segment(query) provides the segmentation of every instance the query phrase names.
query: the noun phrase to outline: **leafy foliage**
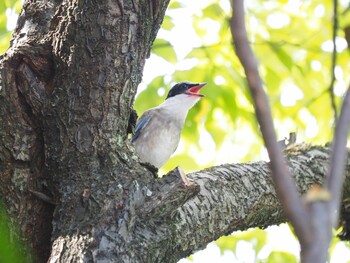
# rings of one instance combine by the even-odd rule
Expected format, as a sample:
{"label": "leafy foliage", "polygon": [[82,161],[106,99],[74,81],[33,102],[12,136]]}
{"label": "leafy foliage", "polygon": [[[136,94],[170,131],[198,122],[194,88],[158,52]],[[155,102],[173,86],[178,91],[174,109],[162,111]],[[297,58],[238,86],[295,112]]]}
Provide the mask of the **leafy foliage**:
{"label": "leafy foliage", "polygon": [[[164,25],[153,48],[153,54],[163,58],[171,69],[166,73],[143,84],[149,87],[141,92],[136,101],[135,107],[140,114],[147,107],[159,105],[166,94],[161,97],[155,92],[160,88],[168,90],[174,83],[185,80],[209,83],[202,91],[206,96],[189,114],[182,138],[182,144],[175,157],[166,164],[163,170],[168,171],[180,163],[189,170],[194,170],[215,164],[257,160],[266,157],[257,127],[249,93],[246,84],[244,73],[234,53],[234,49],[232,45],[229,21],[231,14],[228,0],[209,0],[196,3],[185,1],[173,1],[164,20]],[[323,144],[331,140],[334,121],[329,89],[332,71],[332,1],[246,1],[247,11],[247,28],[254,51],[260,63],[260,71],[268,93],[279,139],[287,138],[290,132],[297,132],[297,140]],[[334,88],[337,108],[339,106],[349,78],[347,70],[349,57],[343,28],[350,24],[350,17],[347,6],[342,5],[338,15],[341,26],[337,32],[337,64],[335,70],[336,82]],[[203,130],[207,132],[203,140]],[[157,69],[152,65],[152,72]]]}
{"label": "leafy foliage", "polygon": [[19,12],[21,8],[22,4],[20,0],[14,1],[16,0],[4,0],[0,2],[0,54],[4,53],[8,47],[10,42],[11,36],[11,30],[13,29],[13,25],[15,25],[17,15]]}
{"label": "leafy foliage", "polygon": [[14,229],[10,230],[9,226],[10,222],[5,212],[5,210],[0,199],[0,262],[13,263],[21,263],[26,261],[22,254],[17,252],[20,250],[15,248],[19,247],[23,247],[23,245],[18,237],[18,232]]}
{"label": "leafy foliage", "polygon": [[255,229],[253,230],[249,230],[230,236],[226,236],[219,238],[216,242],[216,244],[220,247],[222,254],[225,250],[229,249],[235,251],[236,251],[237,247],[237,243],[241,241],[245,241],[253,243],[253,247],[257,255],[259,253],[264,246],[267,241],[267,233],[264,231],[259,229]]}
{"label": "leafy foliage", "polygon": [[[135,107],[139,113],[162,102],[166,92],[174,83],[185,80],[209,83],[202,91],[206,96],[189,114],[182,136],[182,142],[176,154],[164,167],[164,172],[180,165],[189,171],[221,163],[252,161],[267,158],[256,122],[254,113],[243,70],[236,57],[232,43],[229,22],[231,14],[229,0],[183,1],[172,1],[166,16],[164,26],[159,33],[158,37],[163,44],[169,43],[168,51],[156,43],[153,47],[153,54],[160,56],[168,63],[169,70],[161,73],[152,81],[146,77],[143,85],[148,87],[137,96]],[[349,81],[349,52],[345,32],[346,28],[350,26],[350,15],[348,3],[339,1],[339,11],[337,15],[340,26],[337,30],[337,54],[336,67],[332,68],[333,1],[301,1],[281,0],[277,1],[245,0],[247,10],[246,15],[247,28],[253,50],[260,64],[259,68],[269,98],[279,140],[286,138],[290,132],[297,132],[297,142],[304,141],[323,145],[332,139],[334,124],[334,111],[332,107],[330,86],[333,71],[336,79],[333,89],[338,110]],[[264,230],[251,230],[234,236],[223,237],[216,242],[222,250],[236,251],[239,240],[251,242],[257,255],[268,240]],[[263,262],[297,262],[296,256],[285,251],[272,251]],[[334,239],[333,248],[340,242]],[[156,66],[152,64],[151,70],[155,72]],[[145,76],[149,69],[146,64]],[[175,51],[177,61],[173,61]]]}

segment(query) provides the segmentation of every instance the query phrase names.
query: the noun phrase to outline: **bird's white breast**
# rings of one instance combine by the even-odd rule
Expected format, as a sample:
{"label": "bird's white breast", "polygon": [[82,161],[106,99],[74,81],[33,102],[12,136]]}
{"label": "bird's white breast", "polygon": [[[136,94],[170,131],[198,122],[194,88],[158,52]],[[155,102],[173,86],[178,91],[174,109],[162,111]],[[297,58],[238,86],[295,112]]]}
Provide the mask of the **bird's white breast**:
{"label": "bird's white breast", "polygon": [[190,96],[183,94],[185,95],[179,95],[168,99],[159,106],[148,111],[148,115],[152,116],[148,124],[142,131],[138,139],[134,142],[136,150],[142,162],[147,162],[158,168],[162,167],[175,151],[179,143],[182,129],[189,109],[193,107],[199,100],[199,98]]}
{"label": "bird's white breast", "polygon": [[150,163],[158,168],[162,167],[175,151],[178,145],[180,138],[182,127],[183,126],[179,127],[179,123],[165,119],[163,117],[157,116],[157,118],[153,118],[150,122],[147,128],[142,133],[138,139],[135,143],[135,147],[141,160],[144,162]]}

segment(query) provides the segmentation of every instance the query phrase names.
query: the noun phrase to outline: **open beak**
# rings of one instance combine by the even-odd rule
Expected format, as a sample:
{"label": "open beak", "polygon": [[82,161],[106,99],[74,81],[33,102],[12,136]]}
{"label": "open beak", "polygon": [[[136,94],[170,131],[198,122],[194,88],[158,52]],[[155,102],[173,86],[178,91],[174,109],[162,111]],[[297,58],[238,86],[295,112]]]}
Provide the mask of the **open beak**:
{"label": "open beak", "polygon": [[202,87],[206,85],[208,83],[198,83],[200,84],[196,84],[187,90],[185,93],[188,95],[200,97],[204,97],[204,95],[198,93]]}

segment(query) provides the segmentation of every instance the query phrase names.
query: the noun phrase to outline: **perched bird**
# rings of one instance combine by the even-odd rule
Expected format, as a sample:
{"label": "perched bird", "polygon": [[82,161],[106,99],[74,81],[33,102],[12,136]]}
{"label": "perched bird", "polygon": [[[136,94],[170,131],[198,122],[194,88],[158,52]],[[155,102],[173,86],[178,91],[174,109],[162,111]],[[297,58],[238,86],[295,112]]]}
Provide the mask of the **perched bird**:
{"label": "perched bird", "polygon": [[175,151],[178,146],[182,129],[184,125],[188,112],[204,95],[198,93],[200,90],[206,83],[198,83],[182,82],[173,86],[170,90],[164,102],[158,106],[145,111],[137,121],[134,135],[131,140],[142,162],[149,163],[158,168],[162,167]]}

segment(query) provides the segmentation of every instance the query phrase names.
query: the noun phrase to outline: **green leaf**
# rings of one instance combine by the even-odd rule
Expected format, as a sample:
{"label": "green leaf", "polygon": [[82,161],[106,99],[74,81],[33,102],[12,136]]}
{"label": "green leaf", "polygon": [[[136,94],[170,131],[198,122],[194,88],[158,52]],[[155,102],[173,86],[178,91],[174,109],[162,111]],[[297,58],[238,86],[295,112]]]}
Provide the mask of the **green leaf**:
{"label": "green leaf", "polygon": [[222,253],[226,250],[230,250],[234,252],[236,251],[236,246],[238,242],[238,241],[243,240],[252,243],[256,253],[257,255],[259,252],[264,246],[267,240],[267,233],[263,230],[256,228],[254,229],[242,232],[236,233],[230,236],[224,236],[220,238],[216,241],[215,242],[219,247]]}
{"label": "green leaf", "polygon": [[269,256],[266,261],[268,263],[284,262],[293,263],[297,263],[298,261],[298,260],[295,255],[292,254],[287,252],[281,251],[273,251]]}
{"label": "green leaf", "polygon": [[162,39],[156,39],[152,47],[152,51],[153,53],[162,57],[168,61],[169,62],[174,63],[177,61],[177,57],[172,45],[171,44],[169,41]]}
{"label": "green leaf", "polygon": [[0,262],[13,263],[22,263],[27,262],[24,257],[22,253],[19,253],[19,251],[24,252],[24,246],[21,242],[18,237],[19,232],[15,229],[9,229],[10,222],[7,216],[4,207],[0,202]]}
{"label": "green leaf", "polygon": [[271,47],[275,54],[279,59],[282,64],[289,70],[291,70],[294,65],[293,61],[290,55],[285,52],[282,46],[279,46],[275,44],[271,43],[270,42],[270,47]]}
{"label": "green leaf", "polygon": [[268,87],[269,91],[273,90],[274,91],[278,91],[280,87],[281,82],[281,78],[277,70],[271,67],[267,66],[266,67],[266,74],[265,78],[267,89]]}
{"label": "green leaf", "polygon": [[180,2],[176,1],[171,1],[169,5],[168,9],[175,9],[183,7],[182,6],[182,4]]}
{"label": "green leaf", "polygon": [[169,159],[162,169],[162,170],[164,173],[169,171],[177,167],[177,166],[181,166],[186,172],[187,173],[195,170],[198,165],[197,165],[194,157],[189,156],[186,154],[177,154],[175,155]]}
{"label": "green leaf", "polygon": [[158,106],[163,100],[164,102],[164,97],[160,97],[158,94],[158,89],[162,88],[166,88],[166,86],[164,83],[164,78],[162,77],[156,77],[148,86],[148,87],[139,94],[136,99],[134,107],[135,109],[138,113],[140,115],[145,111],[150,108]]}
{"label": "green leaf", "polygon": [[166,15],[164,18],[163,22],[161,26],[161,28],[169,31],[174,27],[174,24],[171,17]]}
{"label": "green leaf", "polygon": [[203,12],[203,17],[207,18],[211,18],[215,20],[222,16],[223,12],[223,11],[220,6],[220,5],[216,2],[209,5],[201,11]]}

